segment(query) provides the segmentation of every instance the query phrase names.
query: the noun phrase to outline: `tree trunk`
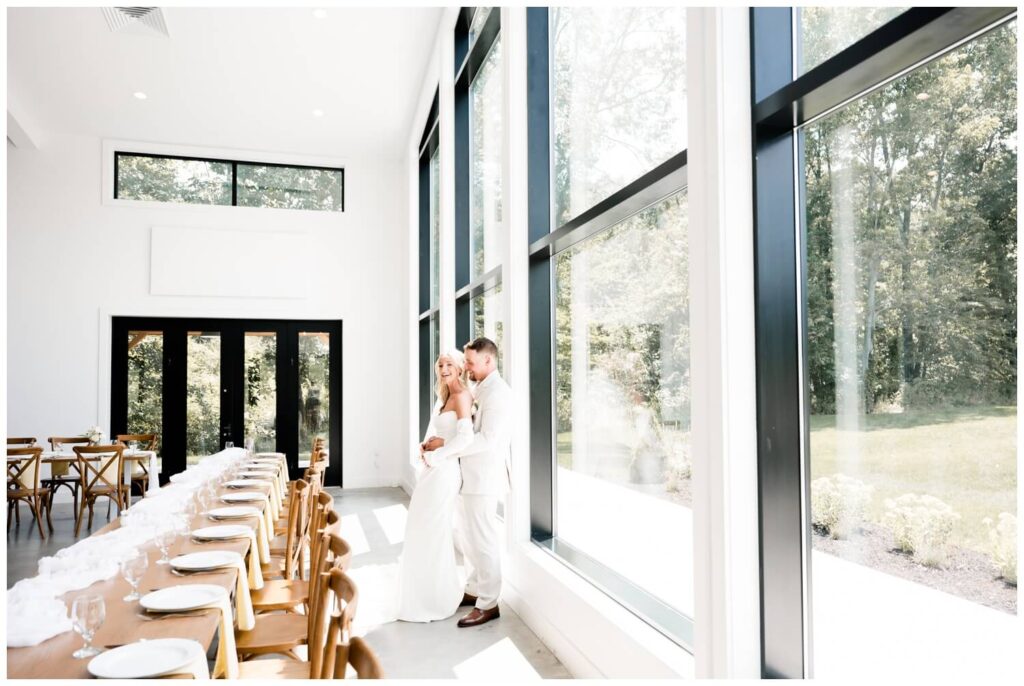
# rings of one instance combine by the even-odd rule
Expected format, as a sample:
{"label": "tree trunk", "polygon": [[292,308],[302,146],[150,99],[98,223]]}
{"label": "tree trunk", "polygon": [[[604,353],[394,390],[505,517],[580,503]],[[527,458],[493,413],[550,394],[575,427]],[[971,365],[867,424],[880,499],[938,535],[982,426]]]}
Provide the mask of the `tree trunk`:
{"label": "tree trunk", "polygon": [[870,259],[867,287],[867,295],[864,342],[861,365],[863,384],[864,410],[865,414],[871,413],[873,406],[873,399],[869,381],[871,356],[873,351],[873,335],[876,319],[876,284],[878,276],[879,260],[878,255],[873,255]]}

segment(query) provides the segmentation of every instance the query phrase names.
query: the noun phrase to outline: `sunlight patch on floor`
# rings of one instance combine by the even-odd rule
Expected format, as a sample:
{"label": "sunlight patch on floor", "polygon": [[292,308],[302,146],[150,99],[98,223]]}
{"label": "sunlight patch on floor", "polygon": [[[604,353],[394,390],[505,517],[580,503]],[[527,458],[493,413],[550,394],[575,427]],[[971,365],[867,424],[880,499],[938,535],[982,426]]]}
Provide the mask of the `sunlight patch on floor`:
{"label": "sunlight patch on floor", "polygon": [[366,535],[357,515],[349,515],[341,517],[340,534],[351,547],[353,556],[359,555],[370,551],[370,547]]}
{"label": "sunlight patch on floor", "polygon": [[481,681],[502,680],[540,680],[540,676],[510,639],[506,637],[452,668],[456,678]]}
{"label": "sunlight patch on floor", "polygon": [[396,504],[390,506],[374,509],[373,514],[377,519],[389,543],[393,545],[404,542],[404,538],[407,516],[407,507],[403,504]]}

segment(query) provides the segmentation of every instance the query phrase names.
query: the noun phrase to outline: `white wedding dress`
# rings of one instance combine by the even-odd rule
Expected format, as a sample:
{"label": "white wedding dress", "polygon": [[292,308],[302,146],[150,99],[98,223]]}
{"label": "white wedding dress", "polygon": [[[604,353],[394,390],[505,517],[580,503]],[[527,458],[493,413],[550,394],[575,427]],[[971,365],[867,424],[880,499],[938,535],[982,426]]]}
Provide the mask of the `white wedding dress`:
{"label": "white wedding dress", "polygon": [[[354,568],[349,572],[360,591],[360,608],[353,626],[356,636],[375,626],[398,620],[413,622],[427,622],[449,618],[456,613],[464,593],[464,575],[456,563],[453,524],[456,501],[461,484],[461,475],[458,460],[451,459],[435,467],[421,469],[408,508],[402,553],[398,564],[372,565]],[[458,422],[455,411],[447,411],[433,417],[430,432],[450,443],[456,437]]]}

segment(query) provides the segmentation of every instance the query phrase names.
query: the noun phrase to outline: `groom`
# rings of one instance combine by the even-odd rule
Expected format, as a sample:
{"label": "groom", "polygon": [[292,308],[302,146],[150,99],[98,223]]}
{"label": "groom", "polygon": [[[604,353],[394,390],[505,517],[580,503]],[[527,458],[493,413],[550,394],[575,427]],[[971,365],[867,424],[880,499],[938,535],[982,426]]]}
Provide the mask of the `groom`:
{"label": "groom", "polygon": [[511,389],[497,371],[498,348],[489,338],[481,337],[465,345],[465,367],[471,380],[475,381],[474,397],[476,405],[473,443],[456,453],[446,453],[444,440],[438,437],[430,437],[424,446],[425,451],[433,450],[428,463],[432,467],[441,459],[459,458],[462,477],[461,491],[465,528],[466,552],[472,569],[461,605],[474,605],[474,609],[458,621],[458,627],[479,626],[499,617],[498,598],[501,585],[501,576],[497,501],[509,488],[508,464],[510,452]]}

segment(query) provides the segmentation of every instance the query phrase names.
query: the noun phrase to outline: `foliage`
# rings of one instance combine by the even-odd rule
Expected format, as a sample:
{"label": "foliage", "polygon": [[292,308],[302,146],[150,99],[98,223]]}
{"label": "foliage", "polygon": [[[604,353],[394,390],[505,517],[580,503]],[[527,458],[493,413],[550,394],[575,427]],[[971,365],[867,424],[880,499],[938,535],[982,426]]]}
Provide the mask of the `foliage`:
{"label": "foliage", "polygon": [[833,539],[845,539],[857,531],[864,520],[873,489],[860,480],[840,474],[829,477],[823,477],[813,480],[811,484],[811,498],[812,524],[826,531]]}
{"label": "foliage", "polygon": [[808,380],[813,413],[869,414],[882,404],[916,408],[1016,402],[1016,25],[1008,25],[967,44],[804,129],[808,322]]}
{"label": "foliage", "polygon": [[[138,332],[129,332],[128,366],[128,405],[127,432],[138,434],[152,433],[162,435],[163,346],[163,337],[159,334],[142,334]],[[138,338],[133,346],[132,340]]]}
{"label": "foliage", "polygon": [[999,524],[994,527],[991,518],[985,518],[984,523],[989,530],[992,558],[1002,578],[1011,584],[1017,585],[1017,519],[1012,513],[1003,512],[998,515]]}
{"label": "foliage", "polygon": [[928,566],[940,567],[944,565],[947,559],[954,526],[961,517],[949,505],[930,495],[906,494],[893,499],[886,500],[887,511],[883,522],[892,530],[897,548],[912,554],[915,560]]}

